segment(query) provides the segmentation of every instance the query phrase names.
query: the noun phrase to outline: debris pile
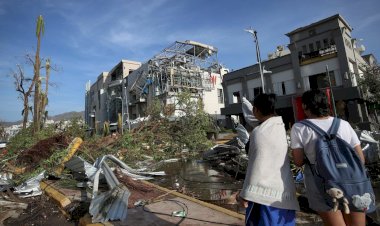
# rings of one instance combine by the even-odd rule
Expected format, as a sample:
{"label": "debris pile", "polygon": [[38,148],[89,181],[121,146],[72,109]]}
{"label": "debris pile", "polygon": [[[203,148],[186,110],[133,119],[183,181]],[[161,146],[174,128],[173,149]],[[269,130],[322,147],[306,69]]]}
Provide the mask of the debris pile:
{"label": "debris pile", "polygon": [[[21,153],[14,161],[10,161],[5,169],[8,172],[0,174],[0,209],[3,217],[0,221],[0,225],[22,224],[22,222],[38,218],[33,210],[34,215],[26,214],[30,217],[19,218],[20,214],[36,204],[35,200],[41,199],[43,192],[51,196],[61,196],[65,198],[57,198],[59,206],[69,219],[77,219],[87,213],[91,214],[93,223],[114,220],[127,221],[127,209],[135,207],[135,203],[142,200],[151,200],[163,194],[161,192],[136,180],[143,180],[152,179],[152,176],[166,174],[162,172],[146,172],[142,170],[135,170],[113,155],[105,155],[96,159],[94,165],[74,154],[82,142],[81,138],[76,138],[69,144],[65,136],[59,135],[41,141],[29,149]],[[35,176],[29,178],[17,186],[12,178],[17,175],[15,169],[20,168],[13,165],[22,166],[24,174],[32,175],[36,173],[33,169],[54,156],[57,149],[64,147],[65,151],[59,154],[59,158],[54,160],[54,166],[48,171],[44,170]],[[63,188],[62,183],[68,182],[74,178],[74,183],[68,188]],[[42,206],[33,208],[42,208]],[[61,194],[66,192],[69,194]]]}

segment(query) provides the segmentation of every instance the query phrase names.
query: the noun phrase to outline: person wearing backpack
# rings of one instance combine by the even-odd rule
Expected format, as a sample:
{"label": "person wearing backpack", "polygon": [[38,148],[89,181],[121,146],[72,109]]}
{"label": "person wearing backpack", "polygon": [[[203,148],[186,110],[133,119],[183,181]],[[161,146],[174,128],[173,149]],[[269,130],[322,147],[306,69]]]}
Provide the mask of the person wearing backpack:
{"label": "person wearing backpack", "polygon": [[300,210],[296,195],[295,185],[290,167],[290,160],[288,156],[288,146],[285,128],[282,117],[275,114],[275,104],[276,98],[275,94],[259,94],[253,101],[253,115],[259,120],[260,124],[254,128],[250,136],[249,160],[243,187],[238,197],[240,196],[240,203],[246,207],[246,226],[266,226],[268,225],[295,226],[295,216],[296,210]]}
{"label": "person wearing backpack", "polygon": [[309,207],[317,212],[322,219],[325,225],[338,226],[344,225],[361,226],[365,226],[365,212],[374,210],[374,205],[375,201],[371,184],[364,167],[364,156],[360,145],[360,141],[355,132],[348,122],[341,119],[334,118],[329,115],[330,110],[328,100],[326,94],[320,90],[311,90],[305,92],[302,96],[302,106],[307,119],[294,124],[291,130],[291,146],[294,163],[299,167],[305,165],[304,170],[304,180]]}

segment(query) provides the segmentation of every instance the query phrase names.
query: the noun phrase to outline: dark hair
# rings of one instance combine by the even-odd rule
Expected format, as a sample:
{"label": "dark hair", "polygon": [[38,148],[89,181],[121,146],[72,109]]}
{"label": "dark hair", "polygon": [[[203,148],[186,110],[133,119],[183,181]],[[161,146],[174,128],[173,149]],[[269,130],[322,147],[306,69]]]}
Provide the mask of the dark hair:
{"label": "dark hair", "polygon": [[270,114],[275,114],[275,110],[276,96],[275,94],[260,94],[254,98],[253,102],[253,106],[259,110],[263,116],[272,115]]}
{"label": "dark hair", "polygon": [[305,110],[309,110],[312,114],[319,117],[324,116],[328,116],[330,112],[330,110],[328,100],[326,95],[324,91],[318,90],[310,90],[305,92],[302,96],[302,102],[305,106]]}

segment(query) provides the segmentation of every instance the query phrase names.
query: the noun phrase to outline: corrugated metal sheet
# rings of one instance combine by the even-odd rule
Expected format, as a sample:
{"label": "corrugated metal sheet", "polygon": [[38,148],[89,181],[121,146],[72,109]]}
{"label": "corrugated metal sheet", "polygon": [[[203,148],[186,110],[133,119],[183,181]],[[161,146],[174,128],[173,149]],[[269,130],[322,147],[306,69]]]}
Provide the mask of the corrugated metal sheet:
{"label": "corrugated metal sheet", "polygon": [[14,188],[14,193],[19,195],[19,197],[26,198],[24,197],[29,197],[41,195],[42,193],[41,189],[40,188],[40,182],[45,176],[45,170],[38,175],[32,178],[31,178],[24,182],[20,185]]}
{"label": "corrugated metal sheet", "polygon": [[69,161],[65,163],[65,167],[69,169],[74,172],[85,174],[88,178],[90,178],[94,175],[97,170],[97,168],[93,166],[89,163],[80,157],[76,156],[73,156]]}
{"label": "corrugated metal sheet", "polygon": [[[127,217],[128,201],[130,194],[128,188],[119,182],[112,170],[105,161],[110,161],[112,162],[121,168],[121,172],[135,179],[149,179],[153,178],[142,175],[165,175],[165,172],[143,172],[133,169],[119,159],[112,155],[104,155],[96,160],[93,166],[81,158],[76,156],[66,163],[66,167],[75,172],[84,173],[93,183],[93,189],[92,200],[89,208],[89,212],[92,216],[92,223],[106,222],[110,220],[115,220],[126,221]],[[99,192],[98,188],[99,186],[99,182],[102,177],[105,177],[109,190],[104,192]]]}
{"label": "corrugated metal sheet", "polygon": [[[127,218],[128,200],[130,193],[128,189],[124,185],[119,182],[113,172],[105,161],[103,161],[107,158],[103,158],[97,163],[98,169],[95,175],[94,179],[93,198],[90,205],[89,212],[92,216],[92,222],[95,223],[102,222],[106,222],[110,220],[119,220],[125,222]],[[98,193],[99,175],[101,171],[103,172],[110,190],[99,194]]]}

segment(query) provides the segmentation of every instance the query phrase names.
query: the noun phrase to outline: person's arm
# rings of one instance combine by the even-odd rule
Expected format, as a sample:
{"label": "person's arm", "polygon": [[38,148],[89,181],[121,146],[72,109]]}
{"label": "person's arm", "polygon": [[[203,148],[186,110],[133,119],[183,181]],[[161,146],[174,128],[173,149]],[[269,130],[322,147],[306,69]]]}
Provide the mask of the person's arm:
{"label": "person's arm", "polygon": [[294,164],[299,167],[301,167],[304,163],[304,153],[303,149],[297,148],[296,149],[292,149],[292,153]]}
{"label": "person's arm", "polygon": [[361,160],[364,165],[365,163],[365,158],[361,147],[359,143],[358,145],[355,146],[354,149]]}

